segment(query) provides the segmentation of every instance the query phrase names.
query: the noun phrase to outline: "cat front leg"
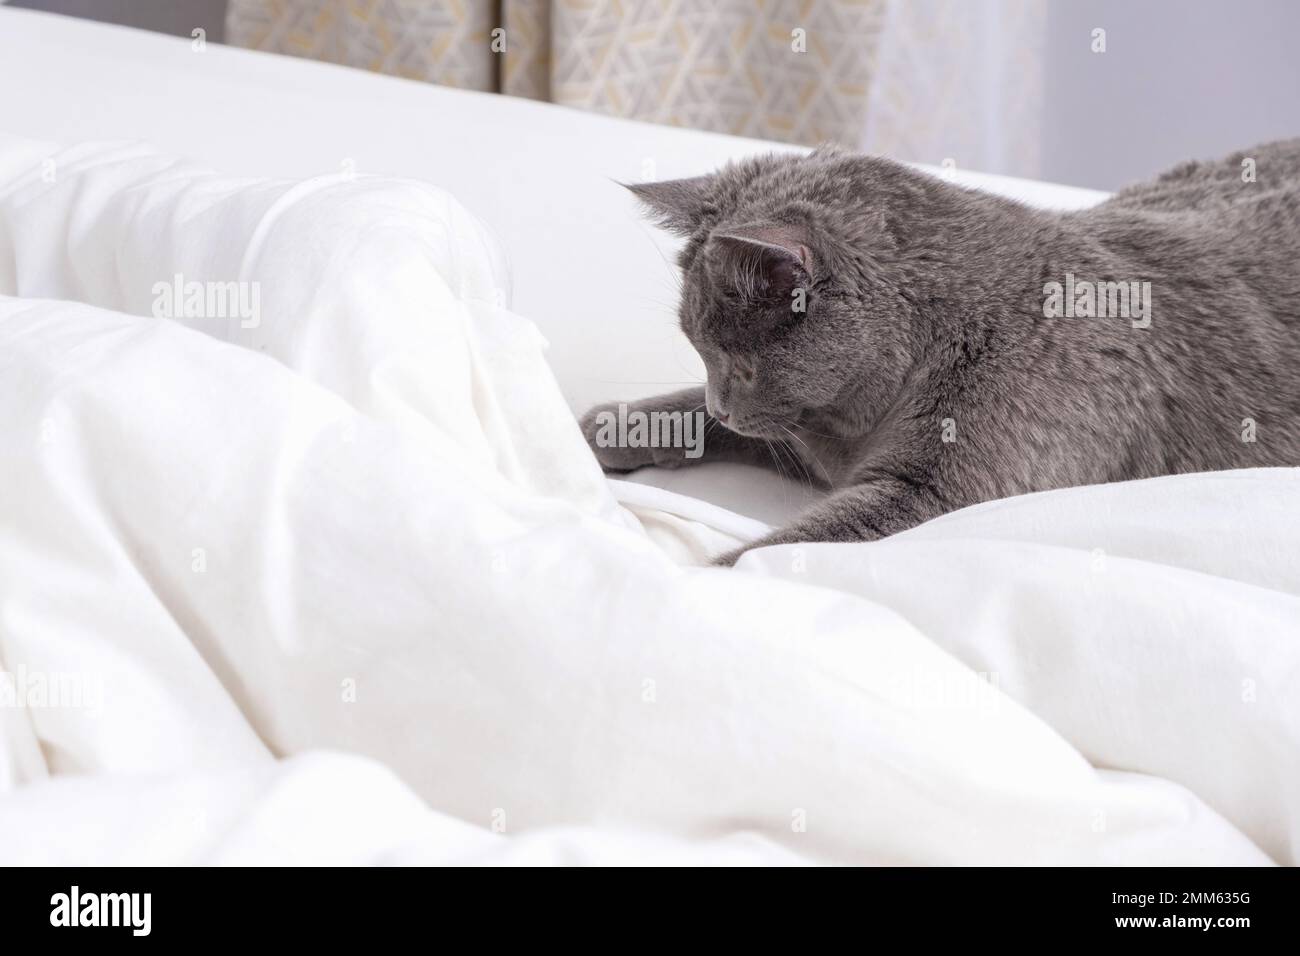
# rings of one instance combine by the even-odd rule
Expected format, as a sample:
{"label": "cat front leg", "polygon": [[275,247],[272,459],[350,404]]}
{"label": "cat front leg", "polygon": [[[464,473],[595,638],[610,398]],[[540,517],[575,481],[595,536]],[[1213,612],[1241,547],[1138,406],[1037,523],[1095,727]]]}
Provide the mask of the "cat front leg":
{"label": "cat front leg", "polygon": [[731,567],[747,551],[772,545],[823,542],[864,542],[878,540],[907,529],[955,508],[935,483],[900,477],[878,479],[843,489],[813,507],[791,523],[770,533],[764,537],[718,556],[712,563],[717,566]]}
{"label": "cat front leg", "polygon": [[632,402],[609,402],[596,406],[583,415],[579,423],[583,434],[605,472],[624,473],[648,466],[671,468],[706,461],[729,461],[779,467],[773,463],[773,456],[779,453],[761,440],[738,435],[707,414],[704,388],[699,387]]}

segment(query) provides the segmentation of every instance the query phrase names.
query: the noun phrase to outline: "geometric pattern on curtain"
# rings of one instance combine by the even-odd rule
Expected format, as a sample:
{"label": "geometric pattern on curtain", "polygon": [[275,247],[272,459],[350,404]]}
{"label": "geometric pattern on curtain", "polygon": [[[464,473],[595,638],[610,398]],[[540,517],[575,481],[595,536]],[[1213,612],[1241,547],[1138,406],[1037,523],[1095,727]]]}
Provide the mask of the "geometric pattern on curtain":
{"label": "geometric pattern on curtain", "polygon": [[1033,177],[1038,171],[1042,104],[1044,0],[228,0],[227,40],[234,45],[320,59],[450,86],[521,96],[646,121],[811,145],[828,140],[895,158],[936,163],[952,158],[959,166]]}
{"label": "geometric pattern on curtain", "polygon": [[792,142],[857,141],[863,121],[887,0],[479,0],[229,0],[227,41],[235,45],[319,59],[456,87],[503,92],[636,119]]}

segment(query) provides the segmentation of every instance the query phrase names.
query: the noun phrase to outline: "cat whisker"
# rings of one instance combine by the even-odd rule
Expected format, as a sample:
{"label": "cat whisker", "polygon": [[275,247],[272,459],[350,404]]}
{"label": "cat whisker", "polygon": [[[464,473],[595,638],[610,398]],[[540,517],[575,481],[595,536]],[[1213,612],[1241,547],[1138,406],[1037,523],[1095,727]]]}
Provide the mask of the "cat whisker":
{"label": "cat whisker", "polygon": [[[802,438],[784,424],[777,422],[778,427],[782,428],[791,438],[802,446],[809,456],[811,456],[817,467],[823,475],[828,474],[827,470],[819,458]],[[805,465],[803,469],[809,485],[817,484],[813,480]]]}
{"label": "cat whisker", "polygon": [[669,380],[662,381],[654,380],[609,380],[587,379],[585,381],[597,384],[620,385],[684,385],[688,386],[699,385],[705,384],[698,380],[677,381]]}
{"label": "cat whisker", "polygon": [[783,480],[789,480],[780,458],[777,454],[771,440],[764,436],[761,439],[765,444],[779,474]]}
{"label": "cat whisker", "polygon": [[800,424],[792,419],[785,422],[776,422],[783,427],[790,425],[796,427],[808,434],[818,437],[836,441],[845,441],[854,440],[850,436],[832,435],[819,432]]}

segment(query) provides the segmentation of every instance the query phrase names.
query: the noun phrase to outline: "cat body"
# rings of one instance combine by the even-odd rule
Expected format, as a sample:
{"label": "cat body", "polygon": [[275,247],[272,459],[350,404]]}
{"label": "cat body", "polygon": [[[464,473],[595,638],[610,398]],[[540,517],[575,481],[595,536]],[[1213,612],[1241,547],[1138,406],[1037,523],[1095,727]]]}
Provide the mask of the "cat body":
{"label": "cat body", "polygon": [[[709,177],[631,187],[664,225],[683,236],[681,323],[708,370],[708,385],[633,404],[642,410],[708,411],[703,461],[731,459],[776,468],[828,488],[828,497],[786,527],[719,560],[729,564],[750,547],[792,542],[875,540],[969,504],[1035,491],[1168,474],[1300,463],[1300,139],[1260,146],[1212,163],[1187,163],[1083,212],[1049,212],[960,187],[886,160],[822,148],[805,157],[767,156],[729,166]],[[594,435],[601,406],[584,417],[583,427],[602,465],[611,471],[689,463],[679,448],[603,448]]]}

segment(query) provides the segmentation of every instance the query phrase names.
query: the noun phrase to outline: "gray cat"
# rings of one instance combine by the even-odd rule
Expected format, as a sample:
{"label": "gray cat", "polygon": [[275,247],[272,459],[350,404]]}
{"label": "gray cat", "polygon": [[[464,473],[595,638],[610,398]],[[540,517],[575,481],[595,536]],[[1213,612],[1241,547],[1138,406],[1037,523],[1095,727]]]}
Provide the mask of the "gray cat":
{"label": "gray cat", "polygon": [[706,407],[709,418],[702,457],[688,458],[682,448],[610,446],[597,438],[601,405],[584,416],[581,427],[608,472],[726,459],[798,472],[831,493],[795,522],[716,560],[730,565],[748,548],[795,542],[875,540],[967,505],[1033,491],[1170,474],[1258,466],[1300,465],[1300,138],[1256,147],[1214,163],[1188,162],[1084,212],[1047,212],[948,183],[893,162],[823,147],[806,156],[764,156],[733,164],[709,176],[630,187],[665,227],[687,239],[678,261],[683,274],[680,325],[706,364],[708,385],[630,404],[631,410],[690,413]]}

